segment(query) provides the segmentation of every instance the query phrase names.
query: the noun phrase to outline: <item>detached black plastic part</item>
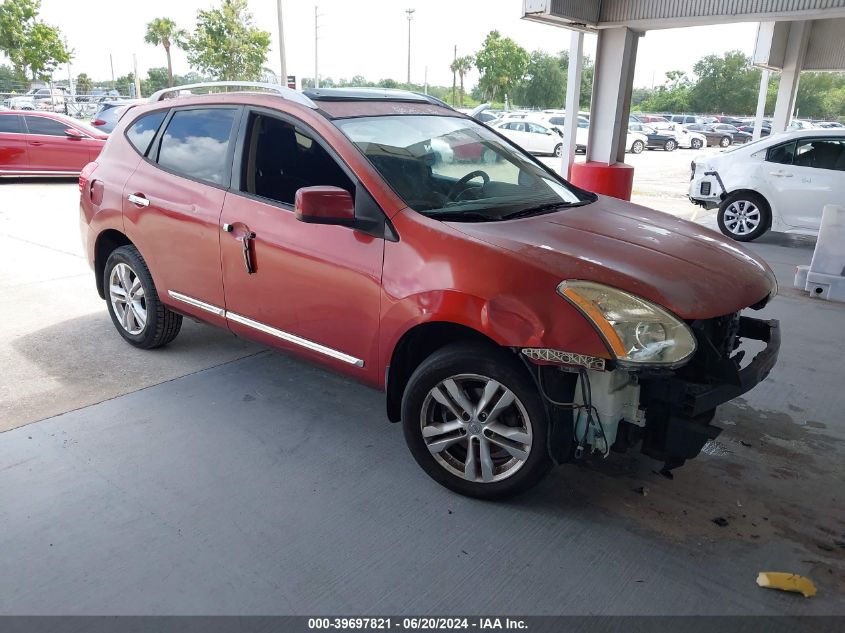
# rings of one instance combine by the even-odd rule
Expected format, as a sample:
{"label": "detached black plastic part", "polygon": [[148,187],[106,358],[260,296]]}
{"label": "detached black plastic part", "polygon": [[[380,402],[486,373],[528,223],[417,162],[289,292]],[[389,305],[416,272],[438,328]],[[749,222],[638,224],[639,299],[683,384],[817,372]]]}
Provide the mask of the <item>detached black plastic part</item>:
{"label": "detached black plastic part", "polygon": [[699,351],[694,361],[695,367],[671,377],[642,380],[641,403],[645,408],[647,424],[643,434],[642,453],[666,462],[665,470],[675,468],[698,455],[706,442],[716,438],[722,429],[710,425],[717,406],[744,394],[766,378],[777,361],[780,345],[779,321],[739,317],[735,323],[717,323],[720,332],[729,331],[728,340],[748,339],[764,341],[768,345],[744,368],[740,369],[740,363],[745,353],[741,351],[729,358],[731,351],[723,348],[724,339],[711,338],[707,322],[692,325],[699,341]]}

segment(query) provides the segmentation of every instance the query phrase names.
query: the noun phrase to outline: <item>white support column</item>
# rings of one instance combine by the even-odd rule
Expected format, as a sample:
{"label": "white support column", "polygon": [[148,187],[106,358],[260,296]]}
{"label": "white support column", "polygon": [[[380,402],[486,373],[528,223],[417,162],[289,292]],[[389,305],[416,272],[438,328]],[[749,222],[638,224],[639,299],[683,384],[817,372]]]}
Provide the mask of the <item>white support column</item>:
{"label": "white support column", "polygon": [[631,95],[638,42],[640,34],[625,27],[618,27],[600,30],[598,36],[592,97],[587,160],[611,165],[624,160],[626,138]]}
{"label": "white support column", "polygon": [[580,96],[581,73],[583,64],[583,42],[584,32],[573,30],[571,34],[569,53],[566,102],[566,116],[564,128],[564,135],[559,172],[565,179],[569,179],[571,166],[574,160],[576,145],[576,137]]}
{"label": "white support column", "polygon": [[812,24],[812,21],[792,21],[790,25],[789,35],[784,56],[783,70],[780,77],[780,82],[771,133],[784,132],[790,124],[795,105],[799,81],[800,72],[803,66]]}
{"label": "white support column", "polygon": [[759,90],[755,121],[752,140],[756,140],[760,139],[762,131],[762,125],[765,112],[765,107],[767,99],[770,74],[769,69],[763,69],[762,72],[761,81]]}

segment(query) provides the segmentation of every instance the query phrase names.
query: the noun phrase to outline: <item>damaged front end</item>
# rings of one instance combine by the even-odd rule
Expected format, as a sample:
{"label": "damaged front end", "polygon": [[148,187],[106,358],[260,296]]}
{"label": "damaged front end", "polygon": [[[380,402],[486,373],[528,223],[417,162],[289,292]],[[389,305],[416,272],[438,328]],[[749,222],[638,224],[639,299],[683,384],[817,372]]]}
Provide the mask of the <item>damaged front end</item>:
{"label": "damaged front end", "polygon": [[[639,445],[643,453],[664,463],[664,470],[675,469],[699,454],[706,442],[718,436],[722,429],[712,424],[716,407],[745,393],[767,377],[777,360],[780,344],[778,321],[755,319],[736,313],[715,318],[683,322],[687,335],[695,340],[683,362],[639,363],[619,358],[604,360],[549,350],[523,349],[522,356],[533,361],[535,378],[549,409],[552,421],[552,454],[558,462],[579,458],[588,453],[597,453],[607,456],[611,450],[622,453]],[[748,361],[749,348],[763,347]],[[762,308],[767,299],[751,307]],[[618,331],[618,322],[611,321]]]}

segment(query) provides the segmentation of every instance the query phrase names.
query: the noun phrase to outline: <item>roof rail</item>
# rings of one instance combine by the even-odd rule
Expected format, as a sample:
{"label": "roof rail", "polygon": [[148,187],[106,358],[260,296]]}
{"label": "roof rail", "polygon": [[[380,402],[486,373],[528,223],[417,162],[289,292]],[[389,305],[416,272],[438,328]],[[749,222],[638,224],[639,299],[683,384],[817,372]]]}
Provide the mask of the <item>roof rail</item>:
{"label": "roof rail", "polygon": [[344,87],[342,88],[314,88],[303,91],[303,95],[317,101],[345,101],[349,100],[370,101],[385,101],[390,100],[401,101],[426,102],[448,108],[453,109],[450,105],[435,97],[417,92],[401,89],[370,87]]}
{"label": "roof rail", "polygon": [[190,90],[202,88],[233,87],[240,87],[259,88],[273,92],[286,99],[300,104],[313,109],[317,109],[316,104],[309,98],[303,94],[295,90],[283,85],[270,83],[246,81],[215,81],[213,82],[206,82],[170,87],[155,92],[149,98],[149,102],[157,102],[163,100],[165,95],[185,90]]}

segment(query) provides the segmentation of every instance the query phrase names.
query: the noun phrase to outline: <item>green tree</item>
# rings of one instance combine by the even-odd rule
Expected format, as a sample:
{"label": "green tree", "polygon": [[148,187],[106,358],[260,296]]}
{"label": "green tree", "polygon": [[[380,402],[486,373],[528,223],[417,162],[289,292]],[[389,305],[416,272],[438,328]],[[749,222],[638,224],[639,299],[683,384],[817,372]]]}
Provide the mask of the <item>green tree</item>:
{"label": "green tree", "polygon": [[464,106],[464,80],[465,76],[472,68],[474,64],[474,58],[470,55],[466,55],[455,59],[450,66],[453,73],[457,73],[459,77],[460,87],[459,98],[460,106]]}
{"label": "green tree", "polygon": [[148,69],[147,74],[147,78],[141,81],[143,94],[149,95],[157,91],[174,85],[174,78],[165,67],[157,67]]}
{"label": "green tree", "polygon": [[638,105],[641,111],[652,112],[689,112],[691,95],[693,84],[684,71],[676,70],[666,72],[666,82],[661,86],[649,91],[648,96],[640,101]]}
{"label": "green tree", "polygon": [[494,30],[487,35],[481,49],[475,54],[475,64],[480,73],[479,86],[485,99],[494,100],[500,95],[513,94],[514,89],[518,86],[524,75],[530,59],[528,53],[510,38],[503,38],[499,32]]}
{"label": "green tree", "polygon": [[689,109],[700,112],[741,114],[755,111],[761,73],[760,69],[751,67],[750,58],[740,51],[731,51],[721,55],[708,55],[699,60],[694,67],[694,72],[698,79],[691,89],[689,103]]}
{"label": "green tree", "polygon": [[134,82],[135,78],[134,73],[131,72],[125,75],[117,77],[114,84],[115,89],[123,96],[134,95]]}
{"label": "green tree", "polygon": [[560,66],[558,58],[547,54],[541,51],[534,51],[531,55],[523,80],[515,96],[515,100],[521,105],[539,108],[559,108],[564,104],[567,82],[567,78]]}
{"label": "green tree", "polygon": [[81,94],[85,94],[90,93],[93,87],[93,82],[91,78],[85,73],[80,73],[76,79],[76,89],[77,93]]}
{"label": "green tree", "polygon": [[16,73],[22,80],[29,73],[32,79],[49,79],[57,65],[70,61],[72,53],[64,43],[60,30],[39,20],[40,0],[6,0],[0,7],[0,50],[6,53],[12,63]]}
{"label": "green tree", "polygon": [[252,15],[247,9],[247,0],[222,0],[219,8],[197,11],[197,27],[185,43],[190,65],[218,80],[254,80],[261,76],[261,70],[267,58],[267,52],[270,47],[270,33],[252,26]]}
{"label": "green tree", "polygon": [[4,52],[11,62],[16,76],[20,79],[26,79],[26,67],[23,57],[23,49],[30,29],[38,14],[40,7],[40,0],[6,0],[0,7],[0,49]]}
{"label": "green tree", "polygon": [[167,87],[173,87],[173,78],[171,54],[171,46],[178,45],[187,38],[187,33],[182,29],[178,28],[175,22],[171,18],[164,18],[155,18],[146,25],[145,42],[157,46],[161,45],[165,50],[167,62]]}

